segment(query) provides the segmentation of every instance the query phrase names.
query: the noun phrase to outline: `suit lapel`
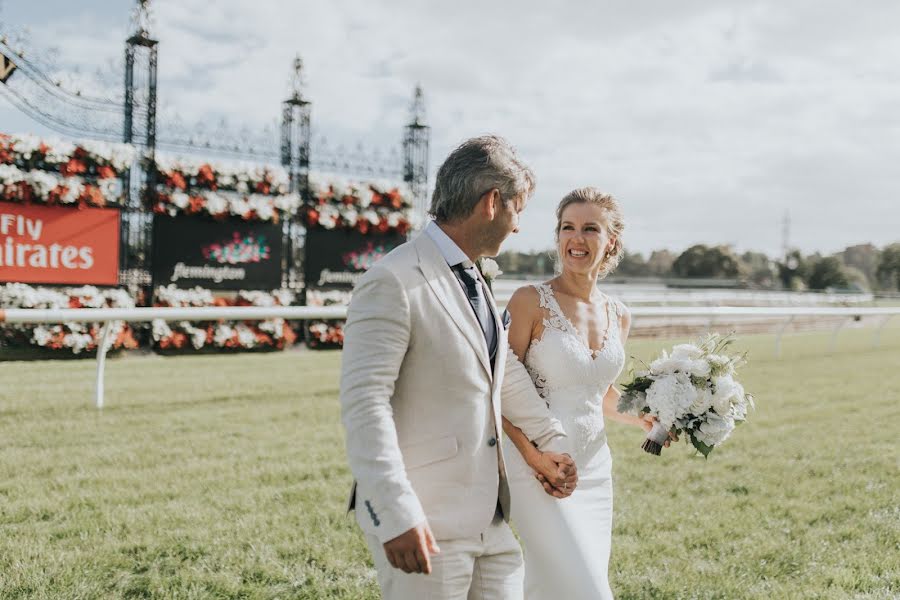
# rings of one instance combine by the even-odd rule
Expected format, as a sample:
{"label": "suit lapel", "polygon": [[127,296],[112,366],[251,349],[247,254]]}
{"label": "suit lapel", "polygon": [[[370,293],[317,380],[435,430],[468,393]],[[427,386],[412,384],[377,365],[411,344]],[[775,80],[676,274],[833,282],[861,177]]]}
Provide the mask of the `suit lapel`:
{"label": "suit lapel", "polygon": [[443,307],[464,336],[474,348],[481,363],[488,375],[492,377],[487,345],[479,323],[458,281],[441,253],[427,234],[420,234],[415,243],[419,256],[419,265],[429,285]]}

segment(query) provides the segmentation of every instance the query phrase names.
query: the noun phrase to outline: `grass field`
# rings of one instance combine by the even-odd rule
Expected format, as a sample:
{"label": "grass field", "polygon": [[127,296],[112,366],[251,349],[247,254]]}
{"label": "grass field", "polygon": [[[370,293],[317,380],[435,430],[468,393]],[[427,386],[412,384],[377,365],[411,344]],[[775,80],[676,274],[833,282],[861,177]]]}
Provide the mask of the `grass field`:
{"label": "grass field", "polygon": [[[339,352],[298,352],[281,354],[169,358],[125,358],[108,363],[106,409],[91,408],[94,361],[0,363],[0,598],[343,598],[378,598],[371,562],[355,524],[343,511],[351,476],[345,463],[337,397]],[[740,341],[752,360],[741,376],[759,405],[748,423],[706,462],[681,443],[657,458],[641,452],[639,431],[609,424],[616,495],[611,581],[617,598],[895,598],[900,596],[900,470],[897,433],[900,425],[900,327],[885,330],[880,350],[870,349],[871,330],[842,331],[836,354],[826,356],[829,332],[786,336],[781,360],[774,359],[772,336],[747,336]],[[646,359],[668,342],[642,340],[629,345],[629,352]]]}

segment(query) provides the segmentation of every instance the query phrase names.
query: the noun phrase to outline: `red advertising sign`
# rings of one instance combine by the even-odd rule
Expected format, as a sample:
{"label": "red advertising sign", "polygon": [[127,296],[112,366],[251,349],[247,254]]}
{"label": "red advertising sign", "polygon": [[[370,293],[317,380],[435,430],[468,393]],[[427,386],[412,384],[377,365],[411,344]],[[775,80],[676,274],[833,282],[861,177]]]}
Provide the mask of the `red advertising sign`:
{"label": "red advertising sign", "polygon": [[0,202],[0,281],[30,283],[116,285],[118,281],[119,251],[119,211],[115,209],[82,208],[37,206]]}

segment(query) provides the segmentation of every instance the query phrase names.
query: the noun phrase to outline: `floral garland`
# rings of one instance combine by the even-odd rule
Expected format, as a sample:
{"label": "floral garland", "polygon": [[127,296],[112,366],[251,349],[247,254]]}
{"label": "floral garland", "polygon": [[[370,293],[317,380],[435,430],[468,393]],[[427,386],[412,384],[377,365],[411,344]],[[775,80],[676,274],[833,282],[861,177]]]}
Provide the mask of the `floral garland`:
{"label": "floral garland", "polygon": [[[315,321],[310,323],[307,329],[309,333],[308,344],[309,348],[339,347],[343,345],[344,336],[343,321],[335,320]],[[353,292],[341,290],[306,290],[306,306],[348,306]]]}
{"label": "floral garland", "polygon": [[134,149],[131,145],[86,141],[76,143],[50,138],[45,139],[31,135],[14,135],[0,134],[0,199],[12,202],[58,204],[100,207],[121,202],[123,191],[119,176],[130,167],[135,155]]}
{"label": "floral garland", "polygon": [[309,348],[335,347],[339,347],[343,345],[344,337],[343,325],[337,321],[332,322],[314,322],[308,328],[310,335],[308,342]]}
{"label": "floral garland", "polygon": [[[233,349],[284,348],[293,344],[297,338],[296,334],[283,318],[261,321],[225,322],[197,322],[183,321],[171,323],[156,319],[152,323],[152,338],[156,347],[163,350],[175,350],[192,348],[198,350],[207,347]],[[256,291],[239,291],[235,299],[215,298],[210,290],[202,288],[179,289],[172,285],[157,288],[155,306],[195,307],[200,306],[275,306],[292,304],[294,295],[289,290],[277,290],[271,293]]]}
{"label": "floral garland", "polygon": [[320,173],[310,173],[310,184],[313,204],[303,207],[302,216],[307,226],[312,227],[354,229],[364,234],[372,232],[382,233],[395,232],[405,235],[413,226],[411,194],[406,185],[383,180],[366,182],[349,180]]}
{"label": "floral garland", "polygon": [[25,203],[40,202],[50,205],[71,205],[103,207],[109,204],[120,203],[122,195],[120,181],[115,178],[98,179],[96,184],[88,183],[79,176],[63,177],[51,172],[38,170],[24,171],[13,165],[0,164],[0,200]]}
{"label": "floral garland", "polygon": [[128,144],[107,143],[96,141],[81,141],[74,143],[68,141],[25,134],[0,134],[0,164],[16,165],[24,170],[37,170],[57,172],[66,177],[79,175],[92,178],[105,179],[117,177],[130,167],[136,155],[134,147]]}
{"label": "floral garland", "polygon": [[214,218],[239,217],[247,220],[278,221],[282,215],[291,215],[296,213],[302,201],[298,194],[289,192],[289,178],[285,169],[244,163],[214,162],[201,162],[161,155],[157,159],[156,167],[159,174],[159,179],[152,202],[152,211],[173,216],[180,214],[205,214]]}
{"label": "floral garland", "polygon": [[[59,289],[36,287],[20,283],[8,283],[0,287],[0,306],[7,308],[49,309],[72,308],[101,308],[105,307],[130,308],[135,306],[134,301],[124,289],[109,289],[101,290],[93,286]],[[8,324],[0,328],[0,334],[4,343],[11,346],[36,346],[53,350],[69,350],[76,355],[84,351],[94,351],[98,346],[101,327],[99,323],[82,323],[69,322],[55,325]],[[112,349],[133,349],[139,347],[134,332],[129,323],[115,322],[112,329]]]}

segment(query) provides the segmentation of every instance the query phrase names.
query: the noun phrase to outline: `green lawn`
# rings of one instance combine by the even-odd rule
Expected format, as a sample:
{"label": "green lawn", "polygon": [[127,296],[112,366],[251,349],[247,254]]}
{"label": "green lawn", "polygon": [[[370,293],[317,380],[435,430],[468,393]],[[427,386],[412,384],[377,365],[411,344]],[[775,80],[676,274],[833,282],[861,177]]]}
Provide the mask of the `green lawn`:
{"label": "green lawn", "polygon": [[[0,598],[377,598],[372,564],[355,524],[343,511],[351,476],[345,463],[337,397],[339,352],[296,352],[290,353],[172,358],[130,357],[108,362],[106,409],[92,408],[93,361],[0,363]],[[740,344],[752,353],[741,377],[759,404],[750,421],[706,462],[681,443],[657,458],[640,451],[640,432],[610,423],[610,442],[615,459],[615,523],[611,576],[616,598],[892,598],[900,596],[900,486],[897,433],[900,417],[900,327],[885,330],[880,350],[870,348],[871,330],[842,331],[835,355],[826,356],[829,332],[786,336],[781,360],[774,359],[772,336],[745,336]],[[629,346],[629,352],[647,359],[665,344],[642,339]]]}

